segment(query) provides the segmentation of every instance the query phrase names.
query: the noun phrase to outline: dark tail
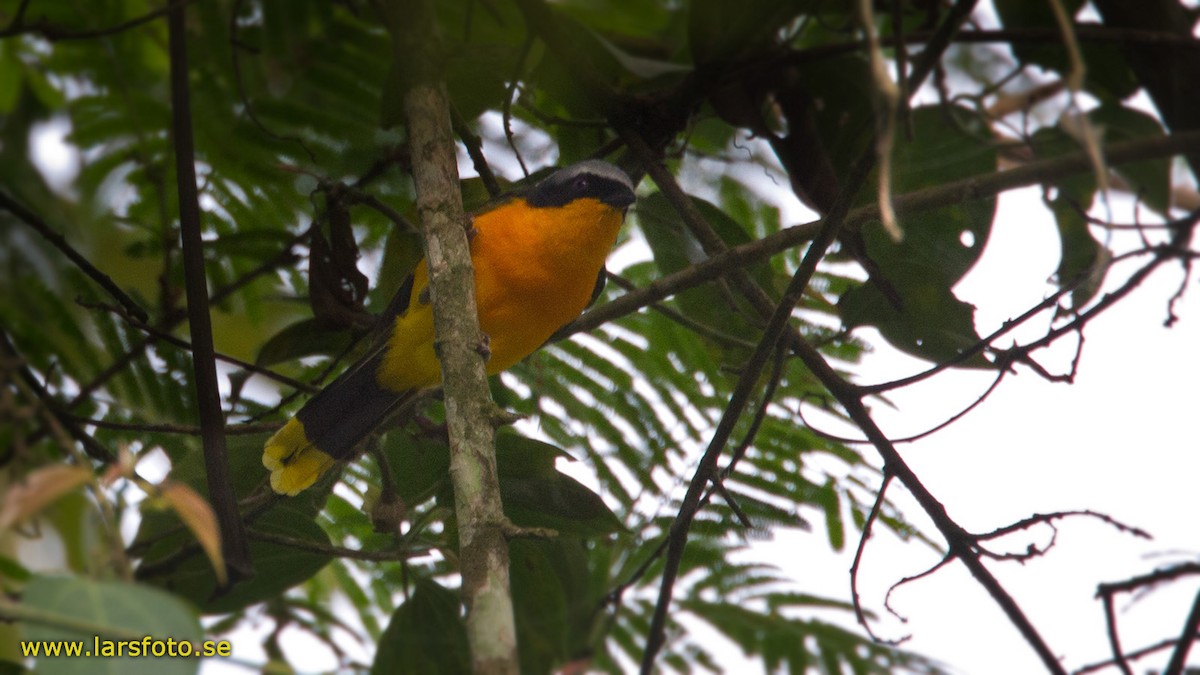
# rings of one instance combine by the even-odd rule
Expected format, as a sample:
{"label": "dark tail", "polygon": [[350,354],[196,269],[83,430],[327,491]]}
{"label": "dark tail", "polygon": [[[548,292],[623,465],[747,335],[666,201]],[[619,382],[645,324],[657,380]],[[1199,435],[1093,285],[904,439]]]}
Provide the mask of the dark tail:
{"label": "dark tail", "polygon": [[380,386],[376,377],[384,352],[380,350],[356,364],[307,402],[294,418],[266,442],[262,463],[271,471],[271,485],[277,493],[293,495],[308,487],[337,462],[353,458],[361,442],[398,406],[412,397],[414,391],[396,392]]}
{"label": "dark tail", "polygon": [[296,416],[307,431],[309,440],[336,461],[352,458],[359,443],[378,426],[386,416],[411,395],[412,391],[399,393],[380,386],[376,377],[384,355],[381,350],[374,356],[356,364],[307,402]]}

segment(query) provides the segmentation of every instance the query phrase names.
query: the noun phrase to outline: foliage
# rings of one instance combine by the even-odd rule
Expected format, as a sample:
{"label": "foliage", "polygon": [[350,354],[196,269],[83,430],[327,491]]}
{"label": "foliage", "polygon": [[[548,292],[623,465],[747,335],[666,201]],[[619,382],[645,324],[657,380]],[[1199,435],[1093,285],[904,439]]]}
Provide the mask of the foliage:
{"label": "foliage", "polygon": [[[268,658],[305,666],[278,643],[284,628],[299,628],[337,654],[341,667],[379,672],[463,672],[466,655],[457,596],[458,544],[440,404],[434,399],[369,442],[374,453],[293,500],[266,499],[259,454],[266,435],[305,399],[296,383],[319,386],[363,350],[363,328],[384,308],[419,255],[408,153],[391,44],[377,8],[364,1],[219,0],[187,3],[191,98],[216,349],[221,355],[234,491],[244,505],[257,577],[222,593],[184,505],[165,498],[162,476],[207,495],[190,351],[166,339],[186,337],[165,23],[159,18],[123,27],[125,21],[160,12],[149,0],[0,1],[0,189],[55,231],[149,314],[143,325],[13,210],[0,204],[1,485],[8,487],[64,461],[94,468],[108,480],[75,482],[31,524],[0,521],[0,585],[19,604],[49,613],[22,630],[26,640],[69,632],[72,617],[156,635],[199,638],[197,616],[209,635],[230,635],[265,616],[274,623],[262,646]],[[553,528],[559,536],[510,545],[522,672],[551,672],[575,661],[616,673],[641,660],[683,492],[766,328],[745,282],[777,303],[818,235],[786,226],[777,205],[788,188],[818,215],[829,212],[843,186],[852,185],[859,216],[874,208],[876,174],[856,186],[851,169],[872,150],[878,99],[855,16],[836,3],[767,0],[640,3],[606,0],[499,2],[438,2],[447,82],[464,147],[474,146],[517,188],[522,171],[606,154],[640,179],[647,159],[628,147],[630,129],[686,186],[688,203],[727,249],[767,243],[773,253],[727,263],[720,279],[682,284],[652,309],[615,314],[600,327],[555,342],[492,382],[496,402],[526,419],[499,436],[497,451],[505,510],[516,525]],[[840,595],[797,588],[780,571],[747,556],[751,540],[818,521],[831,550],[853,545],[868,523],[964,557],[954,541],[918,532],[888,500],[873,510],[882,471],[873,454],[816,433],[799,418],[803,407],[859,422],[828,381],[791,353],[781,352],[753,389],[752,404],[736,421],[721,476],[690,528],[659,668],[681,672],[716,670],[720,656],[687,628],[702,621],[774,672],[937,672],[939,664],[851,630],[854,606]],[[1005,43],[953,45],[890,150],[895,195],[996,175],[998,160],[1036,161],[1096,149],[1098,143],[1167,139],[1162,120],[1124,103],[1142,81],[1112,40],[1084,41],[1087,75],[1078,94],[1054,88],[1052,105],[1071,114],[1085,91],[1098,105],[1057,119],[1033,105],[1002,110],[1001,103],[1070,74],[1071,62],[1057,40]],[[978,259],[994,223],[996,188],[901,215],[902,241],[889,238],[876,215],[858,218],[822,260],[792,315],[791,329],[845,377],[866,348],[853,330],[872,325],[894,346],[936,364],[1003,372],[1042,343],[1001,351],[983,338],[954,287]],[[1172,213],[1169,151],[1133,163],[1044,178],[1063,241],[1056,291],[1073,294],[1044,343],[1085,325],[1113,258],[1086,213],[1105,180],[1116,180],[1158,214]],[[719,254],[660,182],[645,180],[614,260],[624,260],[594,310],[666,278],[679,278]],[[897,3],[898,14],[874,19],[894,62],[900,35],[928,43],[948,14],[941,3]],[[1052,14],[1026,9],[1036,3],[996,2],[997,19],[1004,28],[1057,31]],[[62,129],[77,170],[49,172],[38,140]],[[46,564],[20,543],[38,532],[62,539],[63,559]],[[1174,254],[1146,243],[1157,265],[1186,250],[1193,222],[1176,229]],[[99,615],[106,605],[165,618],[152,625]],[[465,179],[463,194],[476,207],[488,199],[482,180]],[[365,664],[344,647],[347,633],[375,660]],[[119,546],[121,522],[137,522],[137,535]],[[53,584],[79,587],[47,601]]]}

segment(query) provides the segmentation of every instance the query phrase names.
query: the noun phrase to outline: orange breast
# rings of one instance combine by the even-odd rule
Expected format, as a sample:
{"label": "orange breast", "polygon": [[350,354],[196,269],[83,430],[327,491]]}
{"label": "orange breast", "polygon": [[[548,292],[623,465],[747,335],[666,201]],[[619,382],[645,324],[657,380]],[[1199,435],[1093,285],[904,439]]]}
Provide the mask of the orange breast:
{"label": "orange breast", "polygon": [[[540,347],[556,330],[577,317],[589,303],[600,269],[614,243],[623,218],[622,212],[594,199],[578,199],[563,207],[529,208],[523,200],[516,199],[475,217],[471,247],[481,328],[490,340],[491,356],[486,368],[489,375],[507,369]],[[408,313],[398,318],[378,377],[382,384],[397,391],[434,386],[440,383],[440,367],[433,349],[434,335],[431,306],[418,301],[428,282],[424,260],[418,267]]]}

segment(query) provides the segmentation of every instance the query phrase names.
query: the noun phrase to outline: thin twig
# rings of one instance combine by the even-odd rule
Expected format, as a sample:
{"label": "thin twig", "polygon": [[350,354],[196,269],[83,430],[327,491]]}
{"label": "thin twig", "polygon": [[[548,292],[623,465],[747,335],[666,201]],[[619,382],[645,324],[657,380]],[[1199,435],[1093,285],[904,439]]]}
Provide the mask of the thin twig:
{"label": "thin twig", "polygon": [[[175,434],[196,436],[200,435],[200,427],[195,425],[187,425],[163,423],[152,423],[118,422],[84,417],[73,415],[67,416],[77,424],[111,430],[135,432],[144,434],[153,433]],[[225,427],[225,435],[246,435],[277,431],[281,427],[281,423],[247,423],[229,425]]]}
{"label": "thin twig", "polygon": [[[1155,30],[1094,25],[1074,25],[1073,29],[1077,39],[1082,42],[1169,46],[1181,50],[1181,54],[1200,49],[1200,41],[1190,36]],[[1062,44],[1063,34],[1057,27],[1021,27],[998,29],[976,29],[960,31],[952,37],[952,42],[958,44]],[[744,76],[747,69],[807,64],[863,50],[866,45],[863,39],[809,47],[771,56],[766,64],[760,60],[747,63],[744,67],[727,74],[726,79]],[[919,44],[929,42],[935,35],[934,31],[921,30],[908,32],[900,36],[881,36],[881,45],[894,48],[901,39],[905,44]]]}
{"label": "thin twig", "polygon": [[269,543],[309,553],[339,558],[371,562],[398,562],[429,553],[430,549],[419,548],[399,550],[367,551],[332,545],[315,540],[302,539],[265,531],[250,528],[246,531],[247,539]]}
{"label": "thin twig", "polygon": [[58,425],[72,439],[80,443],[89,457],[102,462],[112,462],[115,458],[113,453],[78,426],[64,408],[32,371],[11,340],[7,332],[0,326],[0,353],[6,360],[15,363],[19,377],[31,391],[49,416],[48,429]]}
{"label": "thin twig", "polygon": [[[693,319],[667,305],[658,302],[649,304],[650,308],[679,325],[692,331],[698,335],[712,340],[722,345],[747,349],[753,349],[754,342],[718,330]],[[627,292],[634,292],[638,289],[633,283],[618,274],[608,272],[607,277],[614,285]]]}
{"label": "thin twig", "polygon": [[1055,520],[1077,517],[1085,517],[1098,519],[1122,532],[1139,538],[1148,539],[1152,538],[1150,534],[1144,530],[1121,522],[1106,514],[1087,510],[1073,510],[1069,511],[1062,511],[1045,514],[1035,514],[1011,524],[976,536],[977,540],[986,540],[998,538],[1014,532],[1026,530],[1035,525],[1049,523]]}
{"label": "thin twig", "polygon": [[893,477],[885,472],[874,502],[862,529],[852,565],[850,569],[850,582],[853,608],[858,622],[873,640],[895,646],[909,639],[910,635],[894,640],[885,640],[876,635],[868,622],[862,606],[861,598],[858,588],[858,576],[866,545],[871,535],[872,526],[879,516],[884,502],[887,489]]}
{"label": "thin twig", "polygon": [[0,189],[0,208],[6,209],[48,241],[108,293],[131,315],[144,322],[148,320],[147,312],[122,290],[110,277],[99,270],[88,260],[67,242],[65,237],[45,223],[42,219],[9,196],[4,190]]}
{"label": "thin twig", "polygon": [[1142,588],[1187,576],[1200,575],[1200,563],[1183,563],[1137,576],[1118,582],[1103,583],[1098,586],[1096,596],[1101,597],[1118,593],[1127,593],[1136,591]]}
{"label": "thin twig", "polygon": [[783,377],[783,367],[786,362],[786,350],[777,349],[774,358],[772,371],[750,424],[741,442],[734,450],[726,467],[715,475],[712,480],[713,486],[702,504],[707,504],[710,494],[714,489],[729,506],[744,528],[753,529],[753,522],[742,510],[732,494],[726,488],[724,481],[732,475],[736,466],[752,446],[760,428],[767,417],[769,408]]}
{"label": "thin twig", "polygon": [[165,15],[176,9],[181,9],[194,0],[176,0],[166,6],[137,17],[106,28],[76,31],[64,29],[49,23],[43,19],[35,23],[25,23],[24,16],[30,0],[23,0],[9,26],[0,31],[0,39],[23,33],[35,33],[52,42],[57,41],[82,40],[113,35],[150,22]]}
{"label": "thin twig", "polygon": [[787,351],[783,349],[777,349],[771,372],[754,416],[741,442],[730,455],[730,460],[720,474],[721,479],[727,478],[732,475],[737,465],[752,445],[762,424],[766,420],[769,407],[773,401],[776,391],[782,382],[784,367],[787,361]]}
{"label": "thin twig", "polygon": [[502,109],[502,123],[505,137],[525,177],[530,176],[529,171],[519,150],[516,146],[515,138],[512,128],[512,108],[513,100],[518,92],[521,74],[524,70],[525,62],[531,50],[534,39],[533,33],[527,31],[526,35],[515,63],[513,73],[506,91]]}
{"label": "thin twig", "polygon": [[295,143],[306,153],[312,162],[317,162],[317,155],[300,136],[292,135],[280,135],[268,128],[257,115],[246,90],[241,67],[240,50],[247,47],[239,38],[240,27],[239,18],[244,0],[235,0],[233,6],[229,11],[229,21],[228,26],[230,45],[230,54],[236,88],[245,115],[258,130],[269,138],[277,141]]}
{"label": "thin twig", "polygon": [[924,578],[931,576],[941,569],[952,563],[955,559],[955,555],[945,555],[936,563],[927,569],[919,573],[906,576],[894,583],[888,590],[885,595],[884,602],[884,607],[890,614],[898,619],[903,623],[907,623],[907,617],[903,616],[892,606],[891,601],[893,593],[904,586]]}
{"label": "thin twig", "polygon": [[[126,314],[121,308],[101,303],[92,303],[77,299],[77,304],[85,308],[103,310],[117,315],[142,332],[155,339],[191,353],[193,348],[190,342],[154,327]],[[269,369],[219,352],[214,352],[214,358],[238,367],[248,372],[260,375],[304,392],[314,394],[320,391],[319,387],[300,381]]]}
{"label": "thin twig", "polygon": [[[671,531],[663,577],[641,665],[642,675],[653,672],[656,656],[664,641],[666,620],[689,529],[699,507],[703,489],[714,474],[716,464],[756,385],[762,371],[784,332],[793,309],[799,301],[827,248],[831,244],[849,209],[850,195],[855,194],[869,171],[870,161],[859,161],[829,213],[776,306],[757,346],[745,365],[728,403],[690,482]],[[632,134],[622,134],[630,148],[643,157],[642,164],[703,244],[716,250],[723,245],[699,215],[691,201],[679,189],[672,176],[655,161],[645,159],[646,145]],[[741,288],[754,292],[752,282]]]}
{"label": "thin twig", "polygon": [[451,119],[454,132],[462,142],[472,162],[474,169],[481,179],[491,198],[496,198],[503,192],[482,151],[482,139],[471,130],[469,125],[455,106],[451,105]]}
{"label": "thin twig", "polygon": [[877,170],[877,202],[880,212],[880,223],[894,243],[904,239],[893,207],[892,192],[892,160],[898,107],[900,103],[900,89],[889,76],[876,29],[872,0],[858,0],[857,9],[861,26],[865,36],[876,103],[875,108],[876,131],[875,146]]}

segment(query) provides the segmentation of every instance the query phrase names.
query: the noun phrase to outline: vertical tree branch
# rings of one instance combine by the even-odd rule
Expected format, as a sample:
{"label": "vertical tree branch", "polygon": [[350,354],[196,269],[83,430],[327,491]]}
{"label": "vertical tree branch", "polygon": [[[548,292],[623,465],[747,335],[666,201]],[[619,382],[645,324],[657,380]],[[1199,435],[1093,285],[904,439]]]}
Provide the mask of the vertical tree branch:
{"label": "vertical tree branch", "polygon": [[1200,593],[1198,593],[1189,612],[1178,642],[1175,647],[1163,675],[1181,675],[1184,671],[1187,664],[1189,651],[1196,640],[1197,631],[1200,630]]}
{"label": "vertical tree branch", "polygon": [[441,70],[437,28],[431,0],[416,0],[404,3],[387,3],[383,7],[393,38],[395,63],[402,69],[405,86],[403,105],[412,155],[412,170],[429,272],[438,354],[441,364],[451,456],[450,468],[460,539],[462,593],[468,609],[467,630],[474,673],[518,673],[515,624],[509,585],[509,564],[505,520],[501,504],[495,456],[493,420],[495,409],[485,375],[486,346],[479,327],[468,235],[469,223],[463,211],[449,103]]}
{"label": "vertical tree branch", "polygon": [[193,364],[209,495],[220,527],[222,552],[229,574],[229,584],[253,576],[253,570],[227,464],[224,423],[215,366],[215,352],[213,344],[194,160],[185,18],[185,8],[182,3],[173,7],[168,16],[172,115],[172,134],[175,151],[180,222],[189,326],[192,345]]}

